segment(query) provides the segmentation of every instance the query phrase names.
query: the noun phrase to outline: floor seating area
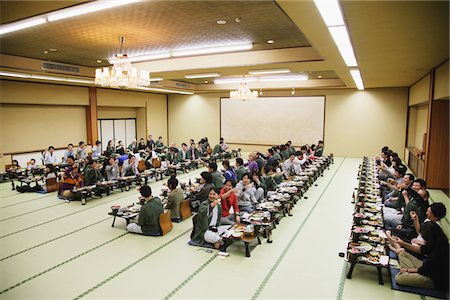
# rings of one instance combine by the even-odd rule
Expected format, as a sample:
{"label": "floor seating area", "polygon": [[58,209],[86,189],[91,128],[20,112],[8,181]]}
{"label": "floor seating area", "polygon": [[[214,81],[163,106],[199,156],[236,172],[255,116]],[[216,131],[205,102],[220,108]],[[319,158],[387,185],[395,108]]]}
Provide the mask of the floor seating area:
{"label": "floor seating area", "polygon": [[[153,299],[198,297],[198,289],[203,289],[206,299],[216,288],[204,285],[205,279],[213,276],[217,282],[224,282],[233,277],[233,282],[244,282],[239,289],[228,289],[228,298],[280,299],[289,297],[288,287],[295,286],[304,299],[316,297],[318,288],[324,298],[349,299],[378,299],[384,297],[403,299],[418,299],[418,295],[391,290],[388,272],[383,272],[384,286],[378,285],[376,268],[361,265],[354,269],[352,280],[346,279],[349,264],[337,254],[346,251],[349,229],[353,221],[354,206],[350,197],[358,184],[357,175],[361,159],[345,158],[335,158],[334,164],[308,189],[303,198],[292,209],[293,216],[284,218],[277,226],[272,243],[263,242],[251,251],[251,258],[246,258],[244,246],[234,243],[228,247],[229,257],[217,256],[217,250],[211,249],[211,253],[188,245],[192,225],[191,216],[179,223],[173,223],[171,231],[161,237],[148,237],[130,234],[125,231],[126,222],[116,222],[115,227],[110,227],[113,217],[107,215],[112,204],[125,206],[137,201],[138,193],[133,189],[89,202],[84,207],[75,202],[66,203],[56,199],[55,193],[43,194],[20,194],[11,190],[11,185],[7,183],[0,184],[0,243],[2,279],[0,285],[0,299],[35,298],[127,298],[147,296]],[[203,168],[179,176],[180,181],[194,180]],[[167,278],[167,284],[154,286],[148,292],[148,282],[155,281],[159,278]],[[431,191],[434,201],[445,201],[446,195]],[[163,181],[151,181],[150,185],[154,191],[160,191]],[[138,275],[144,270],[156,270],[144,278]],[[93,262],[101,263],[102,268],[92,268]],[[317,235],[323,237],[318,243]]]}

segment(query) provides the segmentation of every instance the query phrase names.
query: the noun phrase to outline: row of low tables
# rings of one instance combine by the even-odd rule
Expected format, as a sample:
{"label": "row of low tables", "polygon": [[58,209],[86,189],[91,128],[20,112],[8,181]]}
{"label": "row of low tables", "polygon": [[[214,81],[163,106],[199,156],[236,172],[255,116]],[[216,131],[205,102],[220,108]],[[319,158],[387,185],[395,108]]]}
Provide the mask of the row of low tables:
{"label": "row of low tables", "polygon": [[355,203],[355,211],[353,217],[353,222],[350,239],[347,246],[347,260],[350,264],[350,268],[347,274],[348,279],[352,279],[352,274],[356,264],[363,264],[377,268],[379,284],[384,284],[382,276],[382,267],[389,267],[389,256],[387,256],[387,239],[384,229],[382,203],[376,169],[374,160],[366,157],[365,156],[358,175],[359,181],[357,192],[353,196]]}

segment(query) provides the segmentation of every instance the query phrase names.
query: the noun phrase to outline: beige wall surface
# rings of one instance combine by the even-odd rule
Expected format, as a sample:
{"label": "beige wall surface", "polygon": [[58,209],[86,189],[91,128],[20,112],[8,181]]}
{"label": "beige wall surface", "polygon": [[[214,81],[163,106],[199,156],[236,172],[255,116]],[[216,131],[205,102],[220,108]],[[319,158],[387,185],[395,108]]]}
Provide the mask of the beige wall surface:
{"label": "beige wall surface", "polygon": [[208,137],[209,142],[213,147],[219,140],[220,136],[220,97],[228,97],[227,93],[218,94],[218,93],[207,94],[187,95],[169,95],[169,103],[168,107],[169,121],[169,136],[170,142],[175,142],[178,146],[183,142],[188,142],[192,137],[196,142],[204,137]]}
{"label": "beige wall surface", "polygon": [[[312,90],[296,91],[296,95],[322,95],[326,96],[325,113],[325,152],[334,154],[338,156],[354,157],[371,156],[377,154],[383,146],[387,145],[403,157],[406,134],[407,104],[407,88],[386,88],[361,91],[344,89],[330,90]],[[210,140],[210,144],[214,144],[220,136],[220,97],[228,97],[227,93],[215,94],[201,94],[190,96],[169,95],[169,130],[170,140],[179,144],[193,137],[196,141],[206,135]],[[282,93],[275,91],[264,92],[264,96],[283,96],[290,95],[289,91]],[[241,147],[246,150],[266,150],[266,145],[259,148],[242,145],[233,145],[233,148]]]}
{"label": "beige wall surface", "polygon": [[154,141],[161,135],[165,144],[169,143],[168,142],[168,136],[167,97],[166,95],[158,94],[151,94],[151,98],[147,99],[147,112],[146,119],[147,125],[146,130],[146,134],[152,134]]}
{"label": "beige wall surface", "polygon": [[442,100],[449,99],[450,92],[449,89],[449,80],[450,82],[449,73],[449,61],[447,61],[447,62],[436,69],[435,74],[434,96],[435,101],[436,100]]}
{"label": "beige wall surface", "polygon": [[82,140],[86,140],[86,108],[81,106],[61,106],[39,105],[26,105],[2,104],[0,107],[0,153],[23,152],[44,149],[51,145],[57,147],[66,147],[68,143],[77,143]]}
{"label": "beige wall surface", "polygon": [[118,90],[114,89],[107,89],[97,88],[97,106],[101,106],[132,107],[145,107],[145,102],[149,97],[150,94],[146,93],[127,91]]}
{"label": "beige wall surface", "polygon": [[426,150],[424,149],[423,148],[423,135],[427,132],[428,116],[428,105],[421,105],[417,107],[417,114],[415,131],[415,135],[414,144],[413,146],[421,150]]}
{"label": "beige wall surface", "polygon": [[136,118],[137,116],[137,112],[136,114],[137,109],[132,107],[107,107],[103,106],[105,107],[98,107],[97,110],[98,119],[111,119],[132,118]]}
{"label": "beige wall surface", "polygon": [[77,87],[52,84],[35,83],[4,80],[0,80],[0,103],[13,103],[28,104],[51,105],[66,105],[89,106],[89,89],[86,87]]}
{"label": "beige wall surface", "polygon": [[414,105],[426,102],[428,102],[430,89],[430,75],[427,75],[412,86],[410,87],[409,94],[409,106]]}
{"label": "beige wall surface", "polygon": [[408,147],[416,147],[416,134],[417,120],[417,116],[418,106],[417,105],[415,106],[410,106],[409,109],[408,129],[407,144]]}

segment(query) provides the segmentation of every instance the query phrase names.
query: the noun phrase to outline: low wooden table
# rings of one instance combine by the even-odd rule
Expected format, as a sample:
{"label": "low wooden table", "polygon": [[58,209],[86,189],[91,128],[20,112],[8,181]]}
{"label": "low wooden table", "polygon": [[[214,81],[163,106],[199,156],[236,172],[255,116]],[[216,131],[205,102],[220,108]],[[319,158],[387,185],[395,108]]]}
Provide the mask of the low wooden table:
{"label": "low wooden table", "polygon": [[[223,233],[222,236],[224,240],[232,243],[233,242],[243,242],[245,246],[245,255],[246,257],[250,257],[250,247],[249,249],[250,243],[251,243],[255,240],[257,240],[259,245],[260,244],[261,244],[260,236],[263,231],[261,226],[260,230],[256,231],[256,228],[255,231],[250,235],[246,235],[244,232],[241,237],[233,237],[231,234],[229,237],[225,237]],[[247,226],[243,224],[236,224],[232,226],[227,230],[232,230],[238,226]]]}
{"label": "low wooden table", "polygon": [[133,213],[129,215],[124,215],[122,214],[120,215],[116,213],[111,212],[107,214],[113,216],[114,216],[113,221],[111,227],[114,227],[116,218],[117,217],[124,219],[126,221],[127,227],[130,222],[130,220],[135,218],[139,213],[140,212]]}

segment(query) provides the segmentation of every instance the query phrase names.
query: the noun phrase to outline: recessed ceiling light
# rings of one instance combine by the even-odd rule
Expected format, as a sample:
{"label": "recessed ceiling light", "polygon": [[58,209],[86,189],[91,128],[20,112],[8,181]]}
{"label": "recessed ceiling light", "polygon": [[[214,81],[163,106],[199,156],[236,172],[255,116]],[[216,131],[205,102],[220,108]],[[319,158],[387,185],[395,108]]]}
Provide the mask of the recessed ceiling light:
{"label": "recessed ceiling light", "polygon": [[257,70],[250,70],[248,73],[252,75],[270,74],[271,74],[290,73],[290,69],[286,68],[282,68],[284,69],[275,69]]}
{"label": "recessed ceiling light", "polygon": [[221,75],[218,73],[203,73],[201,74],[189,74],[185,75],[185,78],[189,79],[200,78],[207,78],[214,77],[218,77]]}
{"label": "recessed ceiling light", "polygon": [[319,75],[318,78],[321,79],[322,77],[322,75]]}
{"label": "recessed ceiling light", "polygon": [[97,60],[97,63],[102,63],[102,60]]}
{"label": "recessed ceiling light", "polygon": [[220,19],[215,22],[219,25],[223,25],[227,23],[227,21],[223,19]]}
{"label": "recessed ceiling light", "polygon": [[47,51],[42,52],[45,54],[46,54],[50,53]]}
{"label": "recessed ceiling light", "polygon": [[204,83],[207,84],[208,84],[208,80],[205,80]]}
{"label": "recessed ceiling light", "polygon": [[52,48],[48,50],[54,52],[58,51],[58,49]]}
{"label": "recessed ceiling light", "polygon": [[233,20],[237,23],[240,23],[241,22],[241,18],[239,17],[237,17]]}
{"label": "recessed ceiling light", "polygon": [[274,42],[274,40],[268,40],[267,43],[269,44],[273,44]]}

